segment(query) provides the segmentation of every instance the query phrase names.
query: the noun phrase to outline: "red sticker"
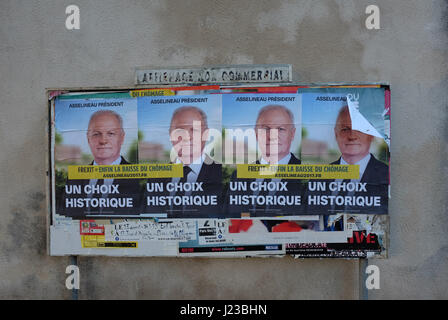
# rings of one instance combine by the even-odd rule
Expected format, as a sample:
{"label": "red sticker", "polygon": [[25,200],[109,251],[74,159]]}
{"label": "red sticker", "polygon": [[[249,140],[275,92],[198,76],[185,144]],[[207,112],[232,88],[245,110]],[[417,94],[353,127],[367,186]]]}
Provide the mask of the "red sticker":
{"label": "red sticker", "polygon": [[104,235],[105,233],[104,226],[98,226],[95,221],[96,220],[80,220],[80,234],[83,235]]}

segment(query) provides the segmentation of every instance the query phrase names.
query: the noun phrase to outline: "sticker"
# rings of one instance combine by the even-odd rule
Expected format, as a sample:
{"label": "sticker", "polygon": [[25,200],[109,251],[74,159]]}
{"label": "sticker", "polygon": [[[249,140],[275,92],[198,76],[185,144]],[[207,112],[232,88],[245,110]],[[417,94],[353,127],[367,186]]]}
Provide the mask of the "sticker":
{"label": "sticker", "polygon": [[68,179],[80,180],[93,179],[130,179],[153,178],[182,177],[183,173],[182,164],[134,164],[132,165],[69,165],[68,168]]}
{"label": "sticker", "polygon": [[171,89],[145,89],[141,90],[136,90],[130,91],[130,93],[131,97],[135,98],[136,97],[157,96],[171,96],[175,95],[175,92]]}
{"label": "sticker", "polygon": [[80,234],[83,235],[104,235],[104,226],[100,226],[96,224],[95,220],[80,220]]}
{"label": "sticker", "polygon": [[264,179],[359,179],[359,165],[278,165],[247,164],[237,164],[237,178]]}
{"label": "sticker", "polygon": [[82,247],[85,248],[135,248],[139,247],[137,242],[120,241],[105,241],[105,236],[103,235],[81,235],[81,239]]}
{"label": "sticker", "polygon": [[216,219],[199,219],[198,222],[198,226],[199,244],[202,245],[207,244],[222,243],[229,242],[228,238],[228,234],[229,224],[228,220]]}

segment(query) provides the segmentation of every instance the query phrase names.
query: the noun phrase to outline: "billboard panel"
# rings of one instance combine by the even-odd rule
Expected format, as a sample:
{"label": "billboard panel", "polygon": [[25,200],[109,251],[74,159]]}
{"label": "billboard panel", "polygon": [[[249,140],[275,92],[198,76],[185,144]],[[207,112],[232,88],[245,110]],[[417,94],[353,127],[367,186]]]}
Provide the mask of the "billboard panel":
{"label": "billboard panel", "polygon": [[387,256],[390,142],[390,88],[385,85],[300,85],[251,87],[216,86],[166,87],[146,89],[106,90],[96,92],[61,90],[49,92],[51,121],[50,192],[50,255],[170,256],[272,256],[364,258]]}

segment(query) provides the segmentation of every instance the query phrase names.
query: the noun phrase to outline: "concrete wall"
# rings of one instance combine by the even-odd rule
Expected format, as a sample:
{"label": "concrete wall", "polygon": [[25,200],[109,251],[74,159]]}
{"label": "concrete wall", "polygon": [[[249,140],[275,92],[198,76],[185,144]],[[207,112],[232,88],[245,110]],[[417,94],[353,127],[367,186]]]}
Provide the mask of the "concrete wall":
{"label": "concrete wall", "polygon": [[[447,72],[448,26],[446,1],[354,1],[251,1],[177,1],[171,0],[143,1],[36,1],[2,0],[0,6],[0,203],[2,219],[0,225],[0,298],[44,298],[69,299],[72,293],[65,288],[65,268],[70,262],[69,257],[49,257],[46,253],[45,165],[47,110],[45,87],[124,86],[133,84],[133,67],[147,65],[164,67],[191,65],[289,63],[293,65],[294,80],[304,82],[390,82],[392,91],[392,198],[390,202],[391,234],[390,259],[374,262],[381,270],[381,289],[368,292],[371,299],[422,298],[448,298],[448,262],[447,161]],[[345,260],[233,259],[87,258],[82,256],[79,260],[81,273],[80,299],[137,298],[224,298],[269,299],[333,298],[354,299],[358,297],[358,262]],[[81,12],[81,30],[69,31],[65,28],[65,6],[77,3]],[[365,29],[365,7],[370,4],[377,4],[381,11],[381,30]]]}

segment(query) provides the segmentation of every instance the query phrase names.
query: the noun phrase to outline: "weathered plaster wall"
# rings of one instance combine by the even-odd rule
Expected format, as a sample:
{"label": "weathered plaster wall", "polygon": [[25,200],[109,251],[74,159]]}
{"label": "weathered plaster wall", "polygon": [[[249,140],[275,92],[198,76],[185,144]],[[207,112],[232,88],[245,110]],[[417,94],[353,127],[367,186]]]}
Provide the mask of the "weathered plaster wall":
{"label": "weathered plaster wall", "polygon": [[[294,80],[304,82],[390,82],[392,90],[392,198],[390,202],[391,232],[390,259],[370,262],[379,266],[381,273],[381,289],[369,292],[369,298],[448,298],[448,259],[447,164],[447,72],[448,26],[446,1],[354,1],[251,1],[179,1],[171,0],[149,1],[22,1],[2,0],[0,6],[0,193],[2,216],[0,227],[0,298],[44,298],[69,299],[72,293],[65,288],[65,270],[70,258],[46,256],[45,162],[47,111],[45,88],[57,87],[133,85],[134,66],[148,65],[161,67],[217,64],[288,63],[293,64]],[[81,273],[80,299],[135,298],[225,298],[266,299],[337,298],[352,299],[358,297],[358,262],[344,260],[240,259],[175,259],[83,258],[79,259]],[[69,31],[65,28],[65,6],[77,4],[81,12],[81,30]],[[381,30],[366,30],[364,23],[368,4],[377,4],[381,11]]]}

